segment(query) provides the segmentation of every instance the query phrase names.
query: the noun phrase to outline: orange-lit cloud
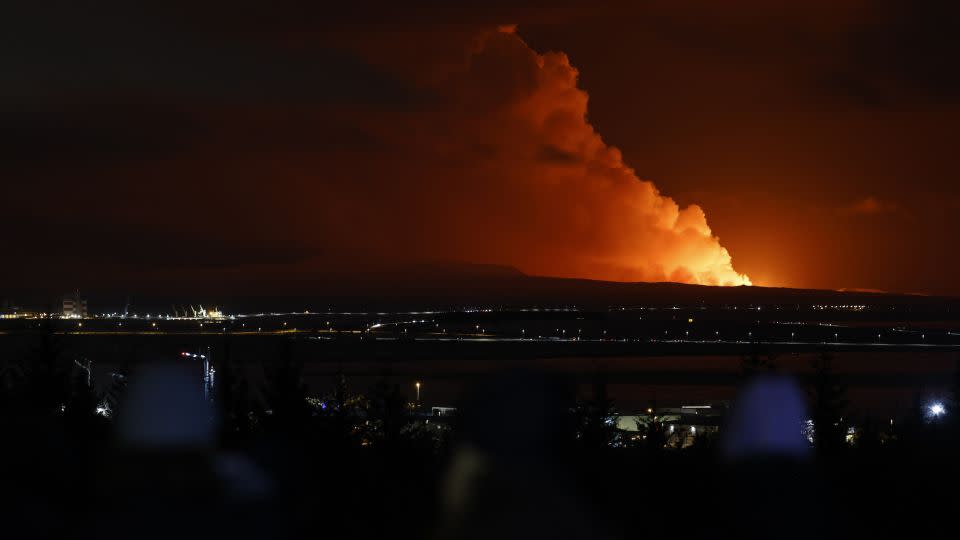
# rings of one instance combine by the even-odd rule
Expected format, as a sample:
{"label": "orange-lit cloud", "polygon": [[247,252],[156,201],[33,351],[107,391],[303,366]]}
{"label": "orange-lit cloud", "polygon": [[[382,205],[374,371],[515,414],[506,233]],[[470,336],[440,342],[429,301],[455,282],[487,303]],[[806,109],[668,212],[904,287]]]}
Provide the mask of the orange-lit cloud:
{"label": "orange-lit cloud", "polygon": [[[411,262],[445,260],[510,265],[530,274],[625,281],[670,281],[716,285],[742,285],[751,281],[733,268],[731,255],[712,232],[701,206],[680,206],[626,163],[618,149],[607,144],[588,120],[588,93],[578,86],[578,72],[563,52],[537,53],[520,38],[514,25],[490,26],[488,31],[463,30],[411,36],[409,32],[363,35],[357,44],[343,36],[345,53],[309,54],[296,48],[249,59],[250,65],[187,49],[162,64],[177,71],[159,78],[172,86],[148,88],[169,97],[172,105],[123,108],[81,107],[73,122],[62,122],[59,105],[48,116],[60,131],[42,136],[60,172],[50,172],[63,196],[42,208],[54,217],[31,215],[33,236],[16,246],[38,260],[48,253],[70,254],[93,283],[122,264],[130,283],[147,282],[160,274],[180,288],[186,283],[221,284],[232,272],[263,280],[262,291],[297,274],[306,282],[328,276],[378,276]],[[76,203],[101,219],[86,226],[83,246],[64,238],[58,226]],[[48,187],[43,182],[25,181],[38,169],[24,165],[17,200],[40,200]],[[183,216],[209,216],[209,223],[223,223],[215,238],[196,234],[198,221]],[[73,286],[79,272],[72,267],[43,280]],[[23,125],[47,125],[25,117]],[[210,75],[207,65],[219,65],[221,70]]]}
{"label": "orange-lit cloud", "polygon": [[531,49],[510,27],[502,27],[477,40],[467,61],[439,78],[433,72],[429,92],[442,96],[443,105],[437,110],[421,112],[411,122],[393,121],[388,140],[405,147],[406,166],[415,169],[414,194],[433,200],[441,192],[440,213],[426,205],[417,205],[417,216],[407,217],[445,230],[437,235],[450,239],[450,243],[425,241],[427,254],[485,262],[509,264],[533,274],[628,281],[670,281],[716,285],[750,284],[749,277],[734,270],[730,254],[710,229],[703,209],[696,205],[681,207],[625,163],[618,148],[607,145],[587,119],[588,92],[578,87],[578,72],[563,52],[540,53]]}

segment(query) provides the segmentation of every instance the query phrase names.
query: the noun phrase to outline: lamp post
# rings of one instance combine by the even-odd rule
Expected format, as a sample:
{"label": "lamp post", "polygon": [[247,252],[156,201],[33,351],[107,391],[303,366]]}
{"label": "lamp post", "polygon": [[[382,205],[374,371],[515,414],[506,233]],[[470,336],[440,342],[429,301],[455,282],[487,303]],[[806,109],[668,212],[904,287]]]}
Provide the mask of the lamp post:
{"label": "lamp post", "polygon": [[415,382],[416,394],[416,403],[419,407],[420,401],[420,394],[421,384],[419,381]]}

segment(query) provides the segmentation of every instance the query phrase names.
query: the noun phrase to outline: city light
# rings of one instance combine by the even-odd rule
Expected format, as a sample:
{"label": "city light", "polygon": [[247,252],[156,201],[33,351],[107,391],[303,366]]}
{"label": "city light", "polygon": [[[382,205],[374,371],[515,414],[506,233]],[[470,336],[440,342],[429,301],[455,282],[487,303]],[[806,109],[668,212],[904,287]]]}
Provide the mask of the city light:
{"label": "city light", "polygon": [[945,414],[946,410],[943,404],[939,402],[935,402],[929,406],[929,412],[931,416],[935,417],[939,417]]}

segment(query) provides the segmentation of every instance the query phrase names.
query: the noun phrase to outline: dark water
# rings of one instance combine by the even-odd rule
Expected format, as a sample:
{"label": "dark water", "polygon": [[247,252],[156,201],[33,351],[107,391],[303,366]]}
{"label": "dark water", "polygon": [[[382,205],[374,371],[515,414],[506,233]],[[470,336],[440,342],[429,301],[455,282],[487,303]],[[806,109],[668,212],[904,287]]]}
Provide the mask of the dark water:
{"label": "dark water", "polygon": [[[133,374],[140,363],[172,358],[199,365],[197,361],[179,356],[182,352],[209,353],[216,367],[227,357],[258,389],[263,378],[263,363],[286,355],[304,361],[304,378],[312,393],[321,394],[331,390],[335,373],[344,372],[353,390],[363,392],[382,378],[400,384],[413,399],[415,381],[421,381],[421,400],[427,405],[456,405],[478,382],[504,371],[518,370],[553,375],[568,381],[583,396],[589,396],[596,381],[603,380],[620,410],[630,412],[646,407],[653,399],[660,407],[729,400],[736,396],[741,362],[748,350],[720,345],[671,350],[639,346],[625,347],[614,344],[591,344],[363,341],[356,339],[325,340],[279,336],[167,335],[90,335],[54,336],[55,345],[66,358],[92,362],[96,382],[101,385],[109,381],[111,372],[127,368]],[[945,396],[955,373],[957,353],[943,350],[833,350],[835,380],[847,387],[851,412],[886,418],[904,412],[919,396],[925,400]],[[771,361],[780,372],[797,375],[801,381],[811,373],[810,363],[821,354],[817,347],[775,350]],[[0,335],[0,362],[19,357],[39,343],[38,335]]]}

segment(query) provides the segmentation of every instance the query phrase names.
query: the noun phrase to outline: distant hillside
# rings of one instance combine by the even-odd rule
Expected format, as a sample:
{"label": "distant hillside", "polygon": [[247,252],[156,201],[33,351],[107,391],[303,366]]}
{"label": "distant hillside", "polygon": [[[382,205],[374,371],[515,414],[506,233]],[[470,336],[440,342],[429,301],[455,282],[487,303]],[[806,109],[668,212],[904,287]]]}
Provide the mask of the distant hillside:
{"label": "distant hillside", "polygon": [[[221,306],[231,312],[245,311],[320,310],[328,308],[368,310],[444,308],[468,306],[576,306],[583,309],[606,309],[611,306],[663,306],[774,305],[807,307],[815,304],[838,305],[887,305],[921,309],[960,310],[960,300],[953,298],[860,291],[842,291],[755,287],[718,287],[671,283],[631,283],[531,276],[509,266],[441,262],[400,267],[370,267],[352,272],[325,272],[276,275],[238,276],[224,275],[214,283],[197,284],[191,291],[142,291],[135,296],[134,310],[169,311],[171,305],[200,304]],[[92,309],[99,311],[113,309],[105,299],[123,297],[115,293],[101,293],[104,300],[97,299],[97,292],[90,292]]]}
{"label": "distant hillside", "polygon": [[733,305],[858,305],[862,304],[945,308],[953,305],[960,311],[960,300],[953,298],[885,293],[879,292],[818,290],[760,287],[720,287],[670,283],[632,283],[531,276],[507,266],[443,263],[412,267],[383,273],[356,275],[340,281],[325,279],[321,282],[304,283],[303,292],[323,303],[339,306],[385,307],[524,306],[536,305],[549,306],[573,305],[585,309],[605,309],[610,306]]}

